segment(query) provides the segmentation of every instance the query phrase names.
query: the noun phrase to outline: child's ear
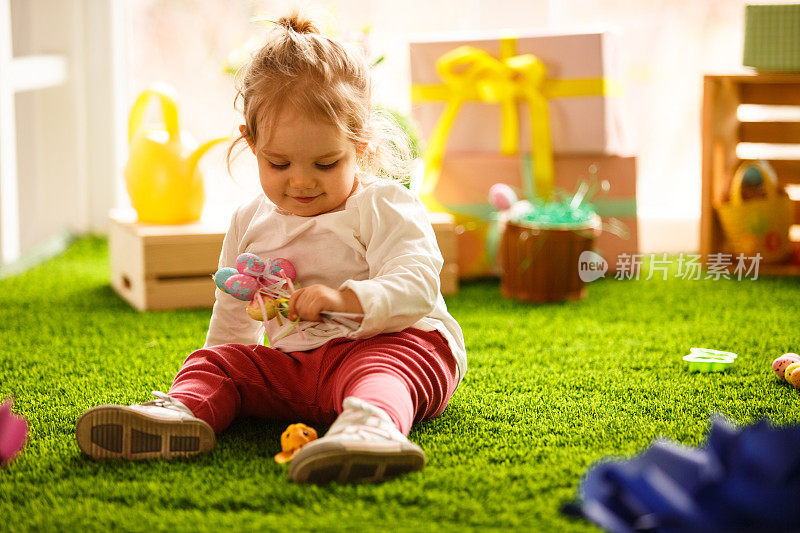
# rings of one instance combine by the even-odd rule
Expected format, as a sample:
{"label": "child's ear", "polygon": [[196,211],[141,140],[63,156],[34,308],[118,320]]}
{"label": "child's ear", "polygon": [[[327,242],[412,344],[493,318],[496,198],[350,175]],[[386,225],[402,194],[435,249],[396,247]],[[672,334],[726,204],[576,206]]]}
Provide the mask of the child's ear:
{"label": "child's ear", "polygon": [[364,142],[356,144],[356,159],[360,159],[364,154],[368,146],[368,143]]}
{"label": "child's ear", "polygon": [[240,133],[243,135],[254,154],[255,154],[255,149],[253,141],[247,131],[247,127],[244,125],[240,125],[239,128]]}

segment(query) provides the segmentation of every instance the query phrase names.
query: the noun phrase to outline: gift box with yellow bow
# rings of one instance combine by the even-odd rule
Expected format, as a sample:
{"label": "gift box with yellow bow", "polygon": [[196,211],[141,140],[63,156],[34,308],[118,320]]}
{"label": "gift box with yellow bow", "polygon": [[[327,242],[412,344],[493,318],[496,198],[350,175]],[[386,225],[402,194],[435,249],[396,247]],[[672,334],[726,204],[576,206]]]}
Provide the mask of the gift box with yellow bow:
{"label": "gift box with yellow bow", "polygon": [[[442,37],[409,43],[412,90],[412,112],[424,139],[430,140],[448,103],[457,97],[463,102],[453,120],[446,143],[448,151],[501,151],[507,155],[516,152],[518,147],[531,147],[531,129],[525,94],[531,82],[547,101],[553,150],[555,154],[572,153],[628,154],[629,150],[625,138],[624,118],[620,99],[621,88],[611,34],[599,33],[503,36],[476,38]],[[530,57],[538,58],[542,68],[531,77],[527,65]],[[476,69],[469,68],[480,61],[481,66]],[[453,54],[460,47],[464,53]]]}
{"label": "gift box with yellow bow", "polygon": [[[484,211],[488,205],[484,196],[480,203],[465,205],[451,191],[462,189],[483,194],[483,188],[474,180],[461,179],[445,164],[445,155],[451,159],[466,155],[491,162],[497,155],[527,157],[531,163],[522,181],[529,193],[545,199],[550,198],[556,179],[554,156],[582,154],[601,155],[628,153],[624,138],[623,120],[610,37],[604,33],[504,36],[464,39],[456,38],[432,39],[411,43],[412,112],[425,141],[425,175],[420,196],[432,211],[442,210],[454,213],[459,230],[459,275],[466,278],[496,273],[490,253],[497,238]],[[480,181],[503,182],[502,168],[506,163],[486,169],[490,176],[482,176]],[[561,180],[574,183],[578,178],[571,169]]]}

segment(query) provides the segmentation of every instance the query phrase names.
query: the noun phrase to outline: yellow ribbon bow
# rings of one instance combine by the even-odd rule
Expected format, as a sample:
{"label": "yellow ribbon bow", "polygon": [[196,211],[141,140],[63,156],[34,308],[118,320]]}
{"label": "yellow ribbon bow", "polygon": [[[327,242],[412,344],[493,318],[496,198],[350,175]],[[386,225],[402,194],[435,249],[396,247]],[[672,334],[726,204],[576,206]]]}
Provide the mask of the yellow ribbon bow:
{"label": "yellow ribbon bow", "polygon": [[[437,62],[437,70],[444,82],[443,88],[447,95],[445,108],[431,136],[425,155],[425,180],[422,187],[421,196],[430,208],[442,208],[431,196],[440,176],[447,139],[461,105],[466,101],[478,101],[500,104],[502,116],[501,151],[508,156],[517,152],[519,141],[519,128],[516,102],[523,99],[528,104],[531,128],[531,150],[536,195],[544,199],[550,198],[553,187],[553,160],[547,100],[544,91],[546,79],[546,67],[535,55],[527,54],[498,59],[483,50],[469,46],[461,46],[443,55]],[[428,99],[418,91],[414,99]]]}

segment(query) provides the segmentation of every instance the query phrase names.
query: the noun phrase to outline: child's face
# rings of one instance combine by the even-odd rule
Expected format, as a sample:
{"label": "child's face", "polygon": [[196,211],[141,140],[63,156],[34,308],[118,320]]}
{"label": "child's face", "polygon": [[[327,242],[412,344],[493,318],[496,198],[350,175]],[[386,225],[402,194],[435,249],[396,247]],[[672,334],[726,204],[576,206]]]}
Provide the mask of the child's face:
{"label": "child's face", "polygon": [[265,194],[275,205],[296,215],[313,216],[336,210],[343,205],[356,186],[355,176],[357,155],[356,148],[337,127],[330,124],[309,119],[302,114],[285,108],[278,116],[271,137],[267,142],[266,135],[259,136],[259,146],[253,147],[258,163],[261,186]]}

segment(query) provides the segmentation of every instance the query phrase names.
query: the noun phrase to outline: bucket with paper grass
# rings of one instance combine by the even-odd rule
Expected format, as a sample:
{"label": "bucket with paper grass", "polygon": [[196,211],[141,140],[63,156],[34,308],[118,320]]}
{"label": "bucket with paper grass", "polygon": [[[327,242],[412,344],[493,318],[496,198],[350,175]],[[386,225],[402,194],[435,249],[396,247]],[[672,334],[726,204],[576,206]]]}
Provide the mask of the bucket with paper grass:
{"label": "bucket with paper grass", "polygon": [[602,221],[590,203],[584,202],[586,187],[585,182],[571,198],[560,194],[561,198],[548,201],[524,200],[516,203],[503,215],[504,225],[498,255],[501,272],[501,291],[504,297],[535,303],[557,302],[583,299],[586,293],[585,283],[579,275],[579,259],[582,253],[592,249],[594,240],[601,230]]}

